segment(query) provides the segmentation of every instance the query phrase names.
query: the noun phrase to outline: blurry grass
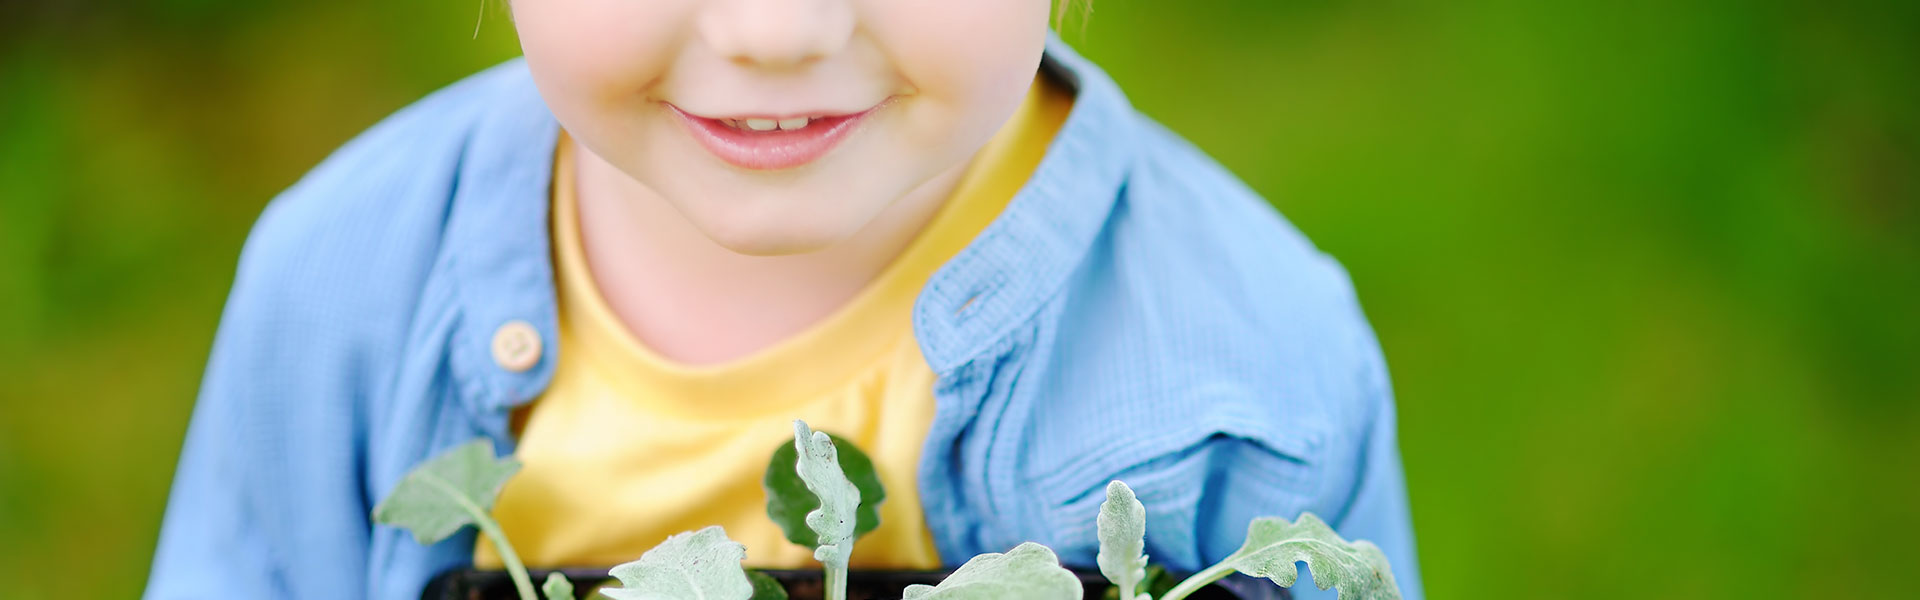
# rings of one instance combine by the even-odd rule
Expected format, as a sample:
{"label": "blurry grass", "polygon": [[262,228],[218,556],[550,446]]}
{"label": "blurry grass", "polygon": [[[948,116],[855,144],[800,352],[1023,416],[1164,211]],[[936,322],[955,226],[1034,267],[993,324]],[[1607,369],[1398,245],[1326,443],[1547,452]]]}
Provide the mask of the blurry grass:
{"label": "blurry grass", "polygon": [[[1390,360],[1400,404],[1403,446],[1429,592],[1433,598],[1731,598],[1763,595],[1895,597],[1920,523],[1920,375],[1920,202],[1920,82],[1920,9],[1908,2],[1706,2],[1569,5],[1516,2],[1214,0],[1196,3],[1102,0],[1075,42],[1116,76],[1138,107],[1183,133],[1247,180],[1351,271]],[[494,10],[474,40],[472,1],[281,3],[173,0],[89,11],[38,5],[0,25],[0,381],[9,381],[0,430],[0,558],[8,598],[129,598],[140,591],[178,447],[240,242],[262,204],[350,136],[412,99],[517,52],[508,20]]]}
{"label": "blurry grass", "polygon": [[[1884,575],[1904,559],[1888,542],[1916,532],[1915,481],[1886,482],[1889,473],[1914,472],[1920,313],[1916,313],[1916,142],[1914,21],[1897,22],[1880,5],[1807,7],[1736,2],[1575,6],[1532,3],[1298,3],[1256,14],[1250,1],[1163,10],[1138,2],[1105,2],[1086,44],[1128,88],[1139,106],[1184,132],[1254,184],[1351,271],[1389,355],[1400,400],[1403,442],[1429,590],[1434,597],[1605,597],[1627,592],[1654,597],[1740,597],[1767,594],[1869,596],[1895,593]],[[1485,587],[1489,563],[1519,567],[1500,589]],[[1156,28],[1180,44],[1140,43]]]}
{"label": "blurry grass", "polygon": [[9,583],[5,598],[133,598],[142,590],[177,452],[240,244],[262,204],[348,138],[393,110],[446,83],[518,53],[504,17],[473,40],[471,5],[465,2],[398,3],[348,2],[284,5],[181,0],[163,5],[87,14],[48,14],[48,27],[0,31],[0,132],[0,324],[0,379],[10,383],[0,430],[0,576]]}

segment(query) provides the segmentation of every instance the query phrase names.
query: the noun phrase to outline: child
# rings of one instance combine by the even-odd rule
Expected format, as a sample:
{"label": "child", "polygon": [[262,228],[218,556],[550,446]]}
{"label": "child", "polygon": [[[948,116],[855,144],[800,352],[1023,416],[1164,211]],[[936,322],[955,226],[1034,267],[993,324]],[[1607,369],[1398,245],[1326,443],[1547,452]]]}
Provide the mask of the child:
{"label": "child", "polygon": [[1109,479],[1127,480],[1148,508],[1148,555],[1176,571],[1196,570],[1236,550],[1252,517],[1310,512],[1385,549],[1408,598],[1421,597],[1385,366],[1343,271],[1206,156],[1129,108],[1113,81],[1048,33],[1048,1],[730,0],[619,2],[523,0],[512,7],[526,56],[469,78],[402,110],[345,146],[268,206],[246,246],[186,442],[146,597],[414,599],[437,572],[500,560],[470,533],[430,547],[368,520],[370,510],[416,462],[480,435],[524,461],[493,512],[529,566],[606,566],[634,558],[670,533],[717,524],[748,546],[750,566],[802,567],[809,553],[785,542],[762,514],[758,475],[797,417],[847,438],[871,453],[889,491],[880,528],[856,548],[855,566],[935,569],[1031,540],[1051,546],[1068,565],[1092,565],[1096,509]]}

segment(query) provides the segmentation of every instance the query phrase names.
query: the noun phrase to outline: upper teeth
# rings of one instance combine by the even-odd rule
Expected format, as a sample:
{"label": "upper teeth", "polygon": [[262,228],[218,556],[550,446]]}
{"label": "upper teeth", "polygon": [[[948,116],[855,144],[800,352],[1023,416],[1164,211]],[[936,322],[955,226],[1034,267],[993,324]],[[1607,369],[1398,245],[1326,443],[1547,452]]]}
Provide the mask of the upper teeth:
{"label": "upper teeth", "polygon": [[738,124],[750,130],[756,131],[789,130],[796,130],[805,127],[811,120],[806,117],[798,117],[796,118],[775,120],[775,119],[752,118],[739,120]]}

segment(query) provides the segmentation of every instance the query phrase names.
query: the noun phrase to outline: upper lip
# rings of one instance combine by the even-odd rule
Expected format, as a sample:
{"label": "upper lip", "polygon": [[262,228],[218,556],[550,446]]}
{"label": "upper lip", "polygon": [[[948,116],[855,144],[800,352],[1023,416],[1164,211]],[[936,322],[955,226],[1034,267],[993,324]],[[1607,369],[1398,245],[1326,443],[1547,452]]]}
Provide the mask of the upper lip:
{"label": "upper lip", "polygon": [[682,109],[676,106],[675,109],[694,117],[715,120],[735,120],[758,119],[781,120],[800,118],[814,119],[835,117],[856,114],[862,111],[838,111],[826,110],[808,111],[748,113],[740,113],[724,115],[708,115]]}
{"label": "upper lip", "polygon": [[761,119],[780,120],[802,118],[817,119],[850,116],[865,113],[891,102],[892,98],[889,98],[866,108],[854,110],[843,110],[829,109],[780,112],[740,113],[721,115],[709,115],[688,110],[668,102],[666,104],[682,114],[693,117],[714,120],[734,120]]}

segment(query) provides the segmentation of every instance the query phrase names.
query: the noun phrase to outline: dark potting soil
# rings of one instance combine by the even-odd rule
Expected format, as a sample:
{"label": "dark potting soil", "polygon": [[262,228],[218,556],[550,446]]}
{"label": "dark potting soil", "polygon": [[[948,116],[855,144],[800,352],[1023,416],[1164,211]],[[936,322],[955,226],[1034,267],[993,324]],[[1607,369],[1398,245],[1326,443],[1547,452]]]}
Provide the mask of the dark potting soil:
{"label": "dark potting soil", "polygon": [[[446,572],[433,579],[423,592],[422,600],[519,600],[511,579],[504,571],[493,570],[460,569]],[[936,585],[948,572],[910,571],[856,571],[850,573],[848,583],[848,600],[896,600],[902,597],[905,587],[914,584]],[[1229,580],[1207,587],[1189,597],[1195,600],[1266,600],[1291,598],[1286,591],[1263,581],[1234,581]],[[821,571],[763,571],[785,585],[792,600],[821,600],[823,583]],[[605,569],[561,569],[562,573],[573,582],[577,598],[585,599],[604,584],[618,585],[609,578]],[[1075,570],[1082,580],[1087,600],[1101,600],[1110,585],[1097,571]],[[536,589],[552,570],[530,569]]]}

